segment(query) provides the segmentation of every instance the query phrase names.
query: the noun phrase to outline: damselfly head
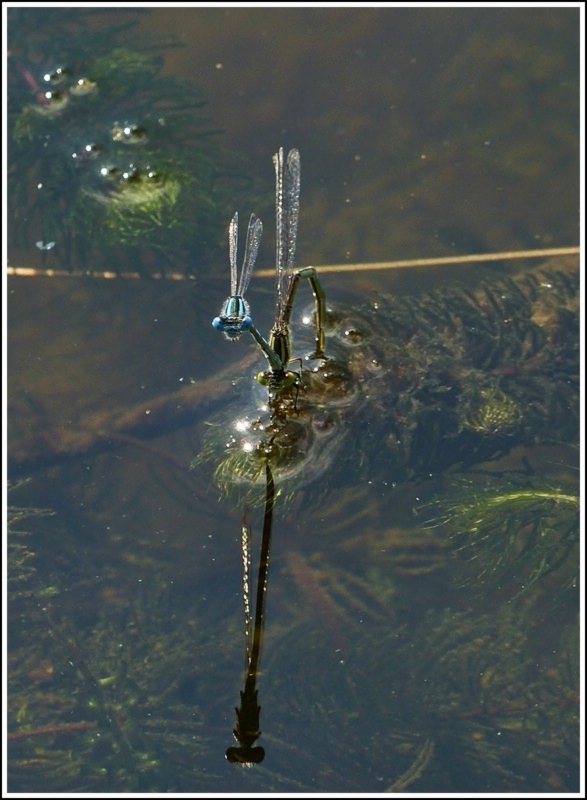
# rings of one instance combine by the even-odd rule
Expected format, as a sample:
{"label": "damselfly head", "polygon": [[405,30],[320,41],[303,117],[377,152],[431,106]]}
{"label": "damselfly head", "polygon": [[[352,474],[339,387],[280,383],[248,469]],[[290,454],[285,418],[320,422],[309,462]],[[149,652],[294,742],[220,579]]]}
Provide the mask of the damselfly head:
{"label": "damselfly head", "polygon": [[249,315],[249,305],[241,295],[231,295],[225,302],[222,307],[219,315],[212,322],[214,328],[223,332],[226,339],[234,341],[239,339],[241,334],[249,330],[253,324],[252,319]]}
{"label": "damselfly head", "polygon": [[224,338],[230,341],[235,341],[239,339],[242,334],[250,329],[253,323],[250,316],[240,317],[229,317],[221,315],[213,319],[212,324],[214,328],[223,332]]}

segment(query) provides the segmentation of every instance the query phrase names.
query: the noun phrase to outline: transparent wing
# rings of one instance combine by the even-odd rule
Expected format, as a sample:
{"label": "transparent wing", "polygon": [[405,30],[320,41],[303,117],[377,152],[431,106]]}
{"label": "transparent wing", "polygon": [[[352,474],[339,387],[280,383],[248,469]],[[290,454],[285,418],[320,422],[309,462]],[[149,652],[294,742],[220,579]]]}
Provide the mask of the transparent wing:
{"label": "transparent wing", "polygon": [[288,155],[285,169],[284,192],[286,236],[286,270],[290,275],[293,270],[299,216],[300,200],[300,157],[298,149],[292,149]]}
{"label": "transparent wing", "polygon": [[276,189],[275,205],[276,209],[276,308],[275,326],[278,326],[282,315],[287,281],[285,273],[285,264],[286,260],[285,245],[286,239],[283,190],[284,186],[283,151],[281,147],[278,152],[273,157],[273,161],[275,169]]}
{"label": "transparent wing", "polygon": [[238,212],[235,213],[229,225],[228,237],[229,241],[230,278],[230,295],[233,296],[236,294],[237,286],[237,256],[238,234]]}
{"label": "transparent wing", "polygon": [[243,297],[246,290],[249,284],[255,262],[257,257],[263,230],[263,226],[261,221],[255,214],[251,214],[248,227],[243,264],[237,295]]}
{"label": "transparent wing", "polygon": [[284,311],[286,293],[293,270],[299,214],[300,182],[300,159],[299,152],[293,148],[289,153],[284,167],[283,147],[273,157],[276,176],[276,326],[280,327]]}

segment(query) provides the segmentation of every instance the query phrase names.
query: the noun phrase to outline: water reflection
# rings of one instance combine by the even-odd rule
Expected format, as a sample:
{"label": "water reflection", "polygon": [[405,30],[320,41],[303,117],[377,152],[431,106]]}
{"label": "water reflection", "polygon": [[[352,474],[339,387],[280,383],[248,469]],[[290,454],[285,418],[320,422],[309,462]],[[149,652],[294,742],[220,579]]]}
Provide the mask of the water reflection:
{"label": "water reflection", "polygon": [[[454,290],[400,303],[382,298],[378,308],[331,309],[327,342],[355,386],[349,406],[333,404],[342,444],[314,481],[287,472],[274,453],[277,489],[271,591],[262,577],[262,601],[269,602],[260,700],[256,681],[245,682],[241,715],[263,706],[263,764],[245,773],[226,773],[221,764],[242,655],[243,632],[239,607],[239,506],[226,470],[222,505],[210,482],[218,461],[206,461],[190,472],[186,469],[198,438],[190,443],[185,424],[166,430],[170,402],[154,403],[149,438],[141,426],[100,433],[101,446],[78,461],[53,462],[11,497],[13,505],[53,508],[54,517],[33,517],[16,543],[26,546],[26,571],[18,550],[12,553],[12,573],[26,577],[11,593],[10,716],[11,785],[34,791],[49,783],[59,789],[190,791],[215,787],[340,791],[389,788],[425,791],[452,786],[470,790],[481,781],[495,790],[576,786],[576,510],[575,435],[576,309],[571,272],[561,263],[506,282],[473,295]],[[440,408],[474,422],[455,427],[427,426],[430,437],[411,435],[405,461],[388,457],[390,425],[412,432]],[[436,366],[443,377],[449,363],[452,376],[480,383],[473,417],[467,390],[444,406],[446,381],[432,380]],[[260,753],[248,717],[238,729],[249,760]],[[436,336],[427,341],[404,321],[419,314],[429,326],[434,312]],[[479,412],[484,403],[505,405],[498,391],[513,399],[522,414]],[[464,486],[444,470],[463,470],[464,441],[474,445]],[[241,404],[248,382],[236,386],[223,418]],[[301,399],[298,424],[311,424],[311,409]],[[267,471],[255,491],[267,506]],[[457,325],[455,310],[462,306],[469,324]],[[259,367],[242,363],[252,385]],[[208,428],[208,406],[202,405],[199,427]],[[444,447],[441,436],[453,437],[461,446]],[[500,334],[486,347],[487,330]],[[317,455],[300,450],[300,463]],[[549,380],[554,390],[536,397]],[[218,375],[201,383],[217,388]],[[488,384],[496,388],[491,396],[480,393]],[[473,305],[479,324],[471,326]]]}
{"label": "water reflection", "polygon": [[270,465],[267,461],[265,471],[266,491],[259,565],[257,576],[254,612],[251,606],[251,589],[249,584],[251,571],[251,528],[243,514],[241,549],[243,564],[243,596],[245,615],[246,667],[244,688],[240,694],[241,699],[240,706],[236,710],[237,722],[233,732],[240,747],[229,747],[226,752],[226,757],[229,762],[248,766],[262,762],[265,754],[264,747],[254,746],[261,734],[257,682],[259,677],[265,615],[265,603],[267,594],[271,540],[273,533],[273,512],[275,501],[275,488]]}

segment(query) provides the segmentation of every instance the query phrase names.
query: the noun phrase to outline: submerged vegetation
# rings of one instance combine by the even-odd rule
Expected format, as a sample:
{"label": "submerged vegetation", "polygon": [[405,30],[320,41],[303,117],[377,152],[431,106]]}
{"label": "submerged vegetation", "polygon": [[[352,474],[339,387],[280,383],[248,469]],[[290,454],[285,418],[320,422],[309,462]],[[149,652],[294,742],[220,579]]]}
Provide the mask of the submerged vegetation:
{"label": "submerged vegetation", "polygon": [[374,354],[369,359],[360,343],[369,341],[368,316],[364,315],[350,327],[346,318],[338,329],[349,342],[353,363],[376,364],[379,374],[363,378],[372,396],[381,393],[379,403],[385,428],[380,431],[391,463],[389,478],[395,480],[421,476],[498,457],[518,445],[549,441],[576,441],[578,429],[578,301],[579,277],[575,262],[569,262],[567,270],[528,272],[517,278],[499,277],[487,281],[474,293],[463,289],[439,290],[428,295],[374,303],[372,322],[384,336],[377,340]]}
{"label": "submerged vegetation", "polygon": [[[211,522],[201,485],[178,480],[178,460],[171,475],[145,471],[147,443],[133,460],[120,455],[148,417],[153,430],[168,426],[174,412],[194,416],[184,395],[176,393],[119,413],[119,428],[104,414],[87,417],[91,435],[120,450],[84,453],[83,479],[51,461],[42,478],[56,495],[55,514],[46,498],[9,509],[8,775],[12,791],[88,792],[332,791],[577,792],[579,782],[578,635],[576,614],[579,489],[570,478],[495,468],[497,459],[538,444],[576,446],[579,421],[579,280],[576,262],[558,261],[519,276],[492,273],[476,291],[455,287],[414,297],[379,297],[369,305],[328,311],[328,359],[313,372],[300,363],[300,377],[290,389],[287,424],[274,427],[265,402],[240,403],[238,413],[206,422],[210,432],[194,468],[213,474],[220,491],[255,505],[268,463],[287,500],[287,539],[275,556],[259,695],[267,761],[246,773],[223,762],[242,650],[234,511],[221,506],[221,532]],[[136,22],[96,27],[91,14],[52,9],[9,10],[9,175],[11,248],[38,248],[72,267],[123,269],[129,255],[146,275],[177,264],[189,275],[209,249],[222,242],[225,223],[237,200],[240,166],[216,144],[201,94],[191,85],[162,75],[163,50],[178,43],[170,38],[137,36]],[[408,522],[397,522],[398,506],[414,487],[433,502],[410,504]],[[209,384],[206,407],[222,404],[229,381]],[[457,59],[442,79],[448,90],[460,66]],[[30,533],[18,530],[26,517],[37,517]],[[74,428],[69,419],[63,426],[70,447]]]}
{"label": "submerged vegetation", "polygon": [[[304,439],[293,436],[283,459],[271,463],[290,496],[287,515],[313,524],[288,542],[274,568],[258,703],[267,758],[262,767],[225,776],[221,767],[242,646],[238,603],[222,608],[193,576],[198,557],[214,540],[197,503],[185,542],[158,528],[112,533],[110,500],[93,542],[87,530],[82,540],[92,555],[68,578],[80,546],[75,535],[61,531],[58,515],[40,520],[50,534],[27,537],[27,546],[37,570],[26,574],[27,591],[14,594],[10,607],[9,744],[11,786],[34,792],[49,784],[56,791],[205,791],[212,786],[271,791],[476,791],[575,791],[578,780],[577,630],[575,617],[578,490],[571,477],[501,469],[495,460],[519,444],[532,454],[535,444],[575,446],[578,409],[578,359],[576,279],[572,270],[548,268],[520,278],[495,280],[473,294],[456,289],[401,302],[382,298],[377,307],[330,314],[329,343],[341,370],[342,399],[311,410],[304,382],[299,388],[297,424],[332,432],[334,459],[324,447],[318,479],[304,488],[304,459],[319,452],[294,447]],[[423,487],[433,501],[402,527],[397,505],[413,486]],[[224,469],[225,487],[260,492],[246,481],[260,456],[244,455],[247,472]],[[139,473],[136,499],[155,489]],[[385,493],[375,502],[366,488],[370,479]],[[390,435],[404,460],[389,459]],[[449,607],[430,608],[437,591]],[[336,473],[338,497],[327,498]],[[121,518],[128,512],[129,493],[125,490]]]}
{"label": "submerged vegetation", "polygon": [[125,270],[131,264],[146,274],[176,270],[193,275],[199,261],[218,249],[229,210],[245,185],[251,195],[253,186],[240,159],[223,148],[205,108],[206,101],[201,91],[189,82],[162,74],[165,50],[181,45],[173,36],[145,36],[137,33],[137,18],[108,25],[94,24],[95,12],[71,9],[9,9],[8,148],[9,230],[11,249],[33,250],[35,244],[45,255],[57,256],[61,268]]}
{"label": "submerged vegetation", "polygon": [[578,693],[577,631],[573,622],[553,635],[553,652],[547,654],[536,612],[537,596],[515,605],[505,604],[492,614],[456,614],[451,611],[429,612],[419,630],[421,640],[426,642],[426,651],[404,687],[428,718],[438,757],[445,769],[452,773],[462,791],[476,791],[482,784],[487,791],[548,790],[570,791],[578,782],[577,742],[579,718]]}
{"label": "submerged vegetation", "polygon": [[[24,646],[25,631],[12,628],[12,651],[9,657],[10,682],[9,743],[11,784],[33,792],[44,790],[48,780],[55,791],[140,791],[156,785],[163,791],[190,784],[193,762],[201,752],[209,753],[209,746],[202,734],[202,717],[193,699],[190,686],[198,661],[186,643],[198,637],[195,617],[164,633],[162,613],[174,614],[174,591],[163,585],[144,587],[127,583],[117,590],[105,590],[91,598],[87,592],[75,591],[81,604],[77,615],[64,597],[41,604],[38,600],[29,607],[27,633],[34,623],[35,637]],[[85,619],[86,631],[72,629],[72,621],[81,614]],[[21,662],[17,656],[25,648],[27,657]]]}
{"label": "submerged vegetation", "polygon": [[[332,465],[353,469],[360,463],[362,476],[394,482],[425,478],[503,456],[517,446],[543,442],[576,442],[579,422],[579,277],[575,260],[562,261],[517,277],[500,276],[487,281],[475,292],[459,288],[440,290],[427,295],[401,298],[380,297],[371,307],[332,311],[329,315],[328,352],[334,354],[319,367],[304,371],[290,403],[296,410],[276,433],[267,404],[260,398],[257,410],[238,410],[227,424],[226,415],[210,422],[210,432],[196,464],[212,460],[216,463],[215,480],[224,493],[257,483],[267,457],[277,480],[288,492],[327,472]],[[350,419],[357,435],[346,438]]]}
{"label": "submerged vegetation", "polygon": [[442,516],[434,525],[442,525],[454,551],[471,564],[470,574],[462,581],[473,593],[482,594],[511,585],[517,587],[518,594],[525,591],[540,579],[565,565],[565,578],[558,582],[558,591],[578,586],[579,558],[568,558],[572,552],[579,549],[579,498],[577,485],[565,490],[539,479],[519,476],[486,473],[476,476],[468,474],[432,508],[441,509]]}
{"label": "submerged vegetation", "polygon": [[[378,588],[362,584],[360,594],[341,572],[338,579],[348,585],[327,607],[314,592],[309,598],[319,623],[310,623],[302,605],[291,604],[288,620],[268,628],[260,702],[263,712],[264,745],[272,754],[267,769],[232,776],[230,786],[269,791],[382,791],[473,790],[482,783],[490,791],[573,791],[578,779],[578,631],[570,619],[546,635],[539,621],[548,602],[541,591],[489,610],[430,610],[408,625],[396,619],[391,596],[385,614]],[[128,570],[124,582],[112,583],[121,572],[112,564],[112,573],[93,587],[84,582],[60,597],[30,599],[28,611],[19,603],[19,624],[13,617],[9,658],[9,772],[11,785],[25,791],[42,791],[49,783],[54,791],[202,791],[222,784],[220,742],[211,728],[219,714],[225,725],[232,698],[219,696],[238,675],[229,667],[242,643],[234,619],[222,612],[222,623],[210,623],[210,610],[192,592],[188,599],[165,578],[139,583],[140,569]],[[273,582],[271,605],[279,601],[283,580]],[[305,766],[291,777],[291,763]],[[305,592],[310,579],[306,577],[299,586]],[[228,623],[228,637],[217,639]],[[210,639],[210,625],[221,625]]]}
{"label": "submerged vegetation", "polygon": [[[344,442],[346,477],[390,483],[429,480],[460,469],[466,475],[450,494],[430,504],[441,517],[417,535],[403,537],[401,530],[372,530],[329,549],[328,559],[287,554],[287,570],[317,622],[310,628],[298,620],[272,642],[271,673],[283,677],[281,692],[299,707],[315,709],[303,748],[307,768],[319,770],[307,751],[337,765],[322,788],[339,791],[364,784],[365,779],[388,781],[388,791],[415,790],[433,791],[453,785],[473,792],[481,784],[490,791],[572,789],[578,782],[578,677],[573,612],[577,573],[573,556],[579,544],[578,489],[528,474],[472,472],[472,466],[495,461],[522,446],[576,444],[579,420],[578,272],[574,262],[558,263],[518,276],[493,278],[474,292],[456,288],[399,301],[381,297],[372,308],[330,313],[328,352],[336,352],[333,362],[347,370],[345,403],[308,402],[308,384],[299,381],[300,407],[283,448],[259,409],[259,421],[241,428],[235,425],[217,456],[221,460],[214,476],[223,492],[255,481],[266,460],[293,498],[317,468],[322,498],[350,418],[354,435]],[[497,602],[492,614],[480,610],[417,612],[410,627],[399,624],[398,613],[409,604],[408,587],[415,589],[418,577],[434,573],[459,604],[467,598],[494,594]],[[554,633],[552,657],[545,657],[537,621],[546,598],[552,600],[565,634]],[[326,409],[331,413],[328,463],[321,462],[307,445],[308,435]],[[362,704],[372,694],[379,705],[367,724],[353,695],[358,685]],[[356,555],[352,575],[334,565],[341,547]],[[287,730],[273,729],[289,759],[296,755]],[[369,730],[385,730],[388,716],[389,740],[374,743]],[[302,669],[308,674],[303,697],[293,684]],[[333,696],[346,698],[343,713],[332,714]],[[382,665],[389,662],[389,688],[381,684]],[[369,741],[369,746],[348,749],[352,740]],[[258,444],[251,446],[250,430],[258,429]],[[290,458],[293,443],[298,462]]]}
{"label": "submerged vegetation", "polygon": [[[304,760],[304,774],[320,775],[313,790],[359,791],[367,786],[396,791],[409,780],[410,791],[477,791],[481,785],[489,791],[571,791],[578,786],[579,682],[578,657],[578,632],[573,621],[552,633],[545,647],[542,627],[535,618],[542,605],[536,595],[512,604],[504,604],[488,613],[430,609],[411,627],[394,621],[364,625],[359,618],[345,629],[352,642],[346,652],[335,651],[322,625],[300,622],[268,642],[268,669],[274,678],[272,689],[290,709],[304,709],[303,733],[293,722],[288,732],[286,716],[273,729],[275,759]],[[327,775],[321,774],[319,763],[330,767]]]}
{"label": "submerged vegetation", "polygon": [[[7,577],[8,587],[13,599],[26,592],[36,572],[35,564],[35,553],[31,550],[29,541],[31,533],[20,528],[20,523],[24,520],[39,517],[52,516],[55,512],[50,509],[8,505],[7,510],[7,529],[10,535],[8,539],[8,562]],[[16,491],[29,483],[29,479],[23,479],[18,482],[8,482],[8,494]]]}

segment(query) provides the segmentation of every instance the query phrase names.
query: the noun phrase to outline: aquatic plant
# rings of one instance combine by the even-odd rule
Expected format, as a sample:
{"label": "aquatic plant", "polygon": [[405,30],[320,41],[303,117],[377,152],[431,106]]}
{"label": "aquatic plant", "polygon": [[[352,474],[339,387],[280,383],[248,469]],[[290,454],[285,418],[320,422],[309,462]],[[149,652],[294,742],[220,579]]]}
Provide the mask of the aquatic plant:
{"label": "aquatic plant", "polygon": [[[375,615],[365,624],[362,614],[340,617],[340,630],[351,646],[342,652],[336,650],[336,630],[325,636],[326,614],[308,621],[297,608],[291,625],[273,619],[266,633],[263,679],[259,701],[263,709],[263,741],[271,756],[269,767],[230,777],[230,786],[269,791],[393,791],[466,791],[482,784],[492,791],[574,791],[578,778],[578,634],[576,624],[560,614],[546,642],[535,592],[517,601],[483,613],[433,610],[408,624]],[[127,566],[112,589],[102,584],[52,603],[36,614],[36,636],[30,637],[32,617],[19,621],[19,633],[9,656],[9,774],[13,790],[38,791],[49,786],[55,791],[196,791],[223,784],[215,768],[223,754],[213,751],[210,708],[197,707],[208,689],[225,705],[225,723],[233,698],[218,698],[218,675],[227,679],[227,646],[239,647],[240,636],[233,637],[233,619],[210,635],[203,606],[176,593],[170,582],[155,575],[142,584]],[[273,605],[281,593],[280,582],[273,582]],[[75,617],[82,611],[84,625]]]}
{"label": "aquatic plant", "polygon": [[461,582],[475,594],[482,594],[499,589],[503,592],[511,584],[516,594],[526,591],[533,583],[566,565],[566,577],[558,586],[558,592],[578,584],[579,560],[569,558],[579,545],[579,497],[577,485],[564,488],[544,479],[506,472],[474,474],[452,480],[452,486],[441,499],[427,507],[428,511],[434,508],[440,515],[432,525],[442,526],[453,550],[471,564]]}
{"label": "aquatic plant", "polygon": [[257,483],[264,458],[270,457],[275,477],[292,487],[304,484],[334,464],[353,476],[360,464],[362,480],[378,478],[391,482],[422,478],[500,457],[515,447],[543,442],[576,442],[579,422],[578,272],[575,261],[558,261],[550,267],[512,277],[501,276],[486,280],[475,292],[460,287],[400,298],[381,297],[369,307],[330,310],[326,351],[333,356],[312,370],[303,369],[298,395],[292,393],[286,425],[275,426],[269,409],[260,402],[258,411],[240,411],[210,422],[210,432],[198,463],[213,458],[218,462],[215,478],[222,490]]}
{"label": "aquatic plant", "polygon": [[110,15],[111,24],[100,23],[90,9],[9,9],[8,150],[9,233],[10,247],[31,250],[35,244],[45,255],[58,256],[61,268],[124,270],[132,263],[133,269],[161,273],[171,268],[193,276],[199,263],[219,246],[229,210],[245,184],[250,192],[254,191],[241,159],[222,148],[206,110],[203,93],[188,81],[161,74],[165,50],[181,45],[173,36],[147,36],[137,33],[138,16]]}
{"label": "aquatic plant", "polygon": [[[290,730],[282,719],[272,729],[274,757],[279,760],[304,761],[304,776],[317,790],[346,791],[401,786],[404,776],[414,775],[413,792],[474,791],[483,785],[489,791],[575,791],[579,781],[578,629],[575,623],[561,617],[553,640],[544,641],[537,598],[527,595],[525,599],[484,613],[431,610],[410,624],[354,624],[345,630],[353,645],[347,652],[336,651],[322,624],[308,618],[268,640],[267,668],[272,677],[271,693],[291,710]],[[270,707],[269,686],[264,695],[265,708]],[[422,752],[426,742],[431,752]]]}
{"label": "aquatic plant", "polygon": [[475,293],[459,287],[401,299],[386,298],[375,301],[370,315],[358,310],[347,316],[342,313],[336,327],[341,341],[348,341],[350,369],[356,375],[363,369],[362,381],[378,414],[371,413],[367,422],[370,440],[385,444],[389,479],[397,480],[441,472],[449,467],[466,466],[499,456],[517,445],[556,440],[576,442],[578,430],[578,272],[574,265],[569,270],[529,272],[515,278],[499,277],[486,281]]}
{"label": "aquatic plant", "polygon": [[40,603],[37,595],[27,615],[12,621],[9,660],[9,781],[14,790],[36,792],[51,785],[53,791],[115,791],[184,789],[195,784],[204,786],[212,774],[210,768],[196,777],[194,763],[208,752],[202,733],[202,720],[191,686],[199,662],[193,647],[200,627],[193,609],[169,629],[177,609],[175,594],[167,581],[151,581],[144,587],[138,581],[118,581],[118,590],[96,587],[90,600],[87,592],[71,586],[77,605],[77,614],[67,598]]}
{"label": "aquatic plant", "polygon": [[474,791],[481,785],[488,791],[575,791],[577,786],[579,745],[577,623],[562,623],[563,635],[551,647],[541,638],[542,624],[535,618],[536,598],[527,597],[526,602],[504,605],[495,613],[480,616],[457,614],[448,610],[442,613],[430,612],[417,632],[418,640],[426,643],[411,674],[412,681],[406,689],[429,717],[429,734],[436,743],[436,756],[458,784],[460,791]]}
{"label": "aquatic plant", "polygon": [[[11,600],[13,600],[23,592],[30,590],[30,582],[36,571],[34,564],[35,553],[31,548],[28,540],[31,535],[29,531],[19,529],[20,522],[26,519],[38,517],[53,516],[55,512],[51,509],[8,505],[7,510],[7,555],[8,559],[7,582]],[[8,492],[11,493],[25,486],[30,482],[31,478],[25,478],[18,481],[8,481]]]}

